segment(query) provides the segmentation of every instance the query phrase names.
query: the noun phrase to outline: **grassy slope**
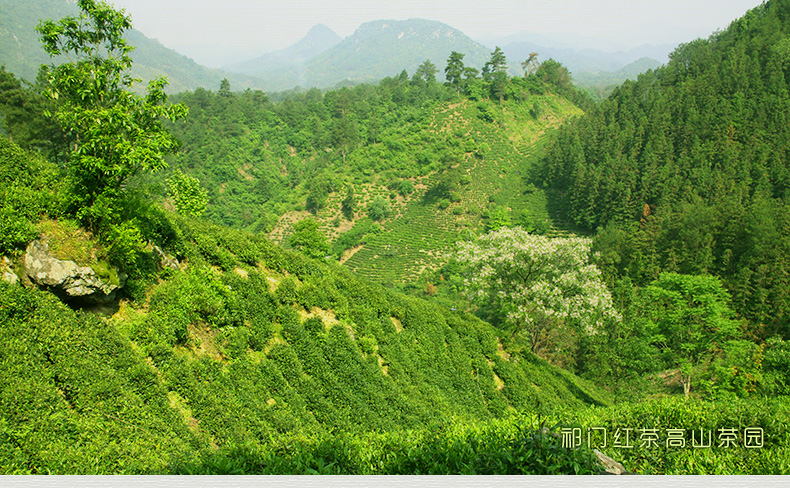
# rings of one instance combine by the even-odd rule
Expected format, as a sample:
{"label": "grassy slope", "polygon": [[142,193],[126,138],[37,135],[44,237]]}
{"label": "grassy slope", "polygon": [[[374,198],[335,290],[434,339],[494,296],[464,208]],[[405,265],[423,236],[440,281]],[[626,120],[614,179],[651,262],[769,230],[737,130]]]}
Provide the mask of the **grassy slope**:
{"label": "grassy slope", "polygon": [[[479,425],[520,412],[548,413],[557,409],[611,403],[606,393],[523,350],[518,342],[502,347],[494,328],[469,315],[458,313],[363,282],[336,264],[315,262],[283,250],[261,237],[202,223],[175,219],[166,224],[172,234],[171,249],[178,254],[186,269],[162,272],[147,289],[137,286],[137,302],[125,302],[110,320],[71,310],[47,292],[0,284],[0,396],[0,473],[118,473],[225,472],[231,469],[273,472],[273,465],[260,466],[261,460],[296,443],[303,448],[301,465],[280,464],[281,473],[319,470],[320,451],[327,442],[349,442],[355,445],[378,432],[392,432],[387,442],[405,450],[413,439],[423,437],[449,420]],[[399,462],[364,472],[410,472],[405,453]],[[24,158],[16,152],[0,163],[19,167]],[[459,466],[436,464],[441,472],[462,472]],[[492,438],[487,444],[497,460],[499,446]],[[44,227],[57,230],[58,222],[49,220]],[[510,436],[522,431],[512,422]],[[472,435],[455,429],[458,436]]]}
{"label": "grassy slope", "polygon": [[[179,255],[186,269],[160,273],[135,302],[125,302],[110,320],[71,310],[49,293],[0,283],[0,423],[0,473],[275,473],[398,474],[501,473],[596,473],[589,450],[565,450],[558,445],[556,421],[581,427],[683,429],[764,426],[766,446],[755,451],[741,448],[604,450],[635,471],[645,473],[787,473],[787,400],[736,400],[714,404],[678,398],[607,407],[612,400],[594,386],[523,351],[517,342],[501,347],[494,328],[478,320],[362,281],[335,264],[314,262],[283,250],[261,237],[211,225],[170,217],[171,250]],[[24,154],[10,150],[0,161],[10,176],[25,166]],[[47,163],[31,157],[33,164],[19,174],[48,174]],[[57,222],[45,223],[50,232]]]}
{"label": "grassy slope", "polygon": [[[459,165],[460,172],[469,176],[469,184],[459,186],[460,200],[441,210],[438,202],[426,197],[426,192],[440,175],[434,174],[422,180],[423,188],[413,194],[398,215],[383,225],[384,232],[368,240],[367,244],[346,261],[345,265],[359,275],[380,282],[403,282],[415,278],[422,270],[438,267],[457,240],[484,231],[486,212],[495,206],[507,207],[512,215],[527,211],[534,221],[551,221],[545,193],[539,190],[525,191],[524,179],[540,154],[552,130],[567,118],[580,114],[580,110],[565,100],[554,96],[533,96],[528,104],[507,103],[501,108],[490,102],[477,103],[465,101],[458,105],[444,106],[436,112],[431,123],[431,131],[462,134],[464,140],[474,141],[473,148],[484,147],[483,151],[467,152]],[[480,119],[481,106],[489,108],[496,118],[488,123]],[[543,112],[535,119],[528,111],[536,103]]]}

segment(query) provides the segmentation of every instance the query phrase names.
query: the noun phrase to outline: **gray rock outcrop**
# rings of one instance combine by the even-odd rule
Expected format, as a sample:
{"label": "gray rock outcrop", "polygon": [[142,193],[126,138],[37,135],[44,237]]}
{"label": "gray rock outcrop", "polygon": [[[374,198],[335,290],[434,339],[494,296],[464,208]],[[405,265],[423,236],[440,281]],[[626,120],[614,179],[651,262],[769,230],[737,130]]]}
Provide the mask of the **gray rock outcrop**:
{"label": "gray rock outcrop", "polygon": [[166,268],[178,270],[180,265],[178,260],[174,257],[169,254],[165,253],[159,246],[153,245],[149,245],[151,251],[157,259],[157,264],[160,269],[164,269]]}
{"label": "gray rock outcrop", "polygon": [[114,300],[118,290],[122,287],[125,281],[125,276],[119,274],[119,284],[110,283],[101,279],[91,267],[79,265],[73,261],[57,259],[49,253],[48,244],[35,240],[27,248],[24,257],[24,263],[26,275],[34,284],[48,288],[67,298],[77,299],[90,303],[104,303]]}
{"label": "gray rock outcrop", "polygon": [[606,473],[615,475],[630,474],[625,468],[622,464],[607,456],[598,450],[594,448],[594,452],[606,472]]}
{"label": "gray rock outcrop", "polygon": [[4,256],[0,261],[0,280],[7,282],[11,284],[18,284],[19,280],[13,269],[13,263],[9,258]]}

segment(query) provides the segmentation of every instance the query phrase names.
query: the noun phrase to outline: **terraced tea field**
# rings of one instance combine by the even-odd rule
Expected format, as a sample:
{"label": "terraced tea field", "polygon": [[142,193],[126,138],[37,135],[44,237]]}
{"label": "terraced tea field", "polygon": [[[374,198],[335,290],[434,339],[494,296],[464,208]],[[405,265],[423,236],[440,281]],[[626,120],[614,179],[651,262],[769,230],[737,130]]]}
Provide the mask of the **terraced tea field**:
{"label": "terraced tea field", "polygon": [[473,142],[474,152],[466,153],[462,162],[453,169],[467,176],[459,186],[456,201],[449,204],[431,200],[427,190],[437,183],[442,174],[436,172],[423,180],[426,188],[415,193],[406,203],[399,216],[384,223],[382,233],[368,238],[367,243],[343,263],[356,274],[376,282],[389,283],[408,282],[416,278],[422,271],[440,266],[459,240],[471,238],[486,231],[487,214],[497,207],[505,208],[514,219],[525,213],[531,221],[548,226],[548,235],[568,235],[572,229],[566,221],[558,219],[545,192],[525,182],[530,168],[541,154],[553,130],[563,121],[579,113],[578,109],[561,99],[553,97],[536,97],[545,116],[534,119],[525,107],[506,105],[504,110],[493,104],[484,107],[494,107],[500,117],[490,121],[481,120],[481,104],[466,102],[437,112],[433,125],[438,132],[463,132],[466,139]]}

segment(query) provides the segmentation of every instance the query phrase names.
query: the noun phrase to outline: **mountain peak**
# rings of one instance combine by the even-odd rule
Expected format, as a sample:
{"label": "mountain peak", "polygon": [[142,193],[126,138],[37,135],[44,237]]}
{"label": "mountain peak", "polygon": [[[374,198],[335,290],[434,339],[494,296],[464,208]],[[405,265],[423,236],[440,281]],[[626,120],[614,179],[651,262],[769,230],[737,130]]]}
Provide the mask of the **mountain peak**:
{"label": "mountain peak", "polygon": [[333,30],[324,24],[320,23],[310,28],[306,36],[307,37],[318,35],[332,34],[336,34]]}
{"label": "mountain peak", "polygon": [[268,54],[258,59],[225,68],[231,71],[254,75],[266,80],[274,90],[284,90],[298,85],[302,87],[326,87],[347,80],[353,83],[371,82],[400,73],[404,69],[413,73],[424,60],[430,60],[441,71],[452,50],[465,53],[465,63],[474,66],[483,66],[490,56],[490,50],[478,44],[458,30],[442,22],[416,18],[406,20],[383,19],[367,22],[359,26],[353,34],[342,40],[328,28],[319,24],[313,27],[303,39],[286,50]]}
{"label": "mountain peak", "polygon": [[298,65],[340,43],[343,39],[324,24],[315,24],[304,37],[294,44],[281,50],[265,54],[257,58],[247,61],[226,66],[226,70],[246,74],[256,74],[291,66]]}
{"label": "mountain peak", "polygon": [[304,37],[293,46],[297,46],[307,44],[315,45],[316,44],[328,47],[333,46],[342,40],[342,38],[326,25],[319,23],[310,28],[310,29]]}

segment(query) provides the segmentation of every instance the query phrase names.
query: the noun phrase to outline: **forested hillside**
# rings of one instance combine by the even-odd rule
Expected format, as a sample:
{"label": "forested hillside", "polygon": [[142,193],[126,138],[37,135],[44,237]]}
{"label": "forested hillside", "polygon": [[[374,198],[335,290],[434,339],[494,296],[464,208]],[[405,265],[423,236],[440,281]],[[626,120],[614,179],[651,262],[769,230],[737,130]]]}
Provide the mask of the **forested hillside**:
{"label": "forested hillside", "polygon": [[[311,443],[326,443],[331,432],[344,432],[350,441],[357,435],[391,432],[379,442],[405,442],[393,433],[420,437],[448,422],[486,422],[522,410],[546,415],[563,407],[610,403],[609,395],[514,345],[504,348],[493,327],[470,315],[457,313],[365,283],[341,268],[284,251],[261,237],[172,216],[155,206],[138,210],[136,217],[146,236],[175,254],[183,267],[157,273],[150,259],[142,254],[131,272],[137,283],[110,320],[69,309],[50,293],[0,283],[0,325],[2,329],[3,390],[0,464],[3,472],[96,473],[244,469],[270,449],[281,450],[296,442],[305,445],[304,459],[259,467],[265,472],[301,472],[308,469],[345,473],[363,459],[350,458],[351,467],[315,465],[325,454],[311,453]],[[54,237],[70,221],[61,209],[55,167],[2,141],[3,179],[2,208],[17,210],[29,200],[23,189],[29,187],[40,207],[31,210],[30,220],[19,222],[18,240],[7,243],[6,251],[37,235],[45,223],[35,223],[36,212],[47,211],[50,243],[69,250],[89,244],[79,237]],[[406,457],[394,464],[363,468],[375,472],[409,472]],[[457,467],[418,467],[416,472],[453,472]],[[496,444],[482,449],[499,464]],[[538,466],[488,469],[539,470]],[[96,255],[112,252],[99,245]],[[221,464],[203,466],[212,458]],[[513,423],[511,435],[520,435]]]}
{"label": "forested hillside", "polygon": [[190,107],[190,118],[171,129],[183,144],[171,165],[200,179],[210,196],[205,215],[217,223],[269,234],[274,241],[287,245],[297,222],[314,218],[327,242],[321,252],[378,281],[401,282],[439,263],[457,240],[480,233],[498,219],[545,230],[551,225],[545,192],[534,188],[526,194],[524,179],[551,132],[565,120],[581,113],[579,106],[592,103],[572,87],[562,67],[555,62],[535,63],[529,76],[508,78],[503,59],[492,69],[490,61],[479,68],[492,70],[480,77],[476,67],[466,66],[464,54],[454,53],[454,83],[443,84],[437,69],[427,60],[411,78],[406,71],[375,84],[322,92],[316,89],[272,102],[264,93],[199,90],[172,98]]}
{"label": "forested hillside", "polygon": [[788,90],[790,2],[775,0],[753,10],[724,31],[679,47],[671,56],[671,63],[617,89],[598,109],[562,129],[544,162],[540,177],[545,185],[562,191],[569,216],[579,225],[599,232],[599,248],[608,264],[620,275],[642,285],[667,272],[720,275],[732,296],[733,307],[749,321],[753,335],[790,334],[790,261],[790,234],[788,206],[790,178],[788,152],[790,94]]}
{"label": "forested hillside", "polygon": [[[610,396],[589,383],[541,359],[515,341],[504,344],[493,327],[471,315],[450,310],[364,282],[340,266],[284,250],[263,237],[196,220],[207,203],[194,177],[175,172],[167,181],[169,198],[182,217],[163,209],[150,192],[146,176],[166,167],[164,156],[178,147],[164,125],[187,117],[187,106],[168,103],[163,81],[149,85],[145,97],[129,92],[130,47],[120,33],[131,26],[129,18],[102,3],[80,0],[81,18],[42,22],[39,30],[45,50],[54,55],[69,52],[75,61],[46,67],[38,85],[26,87],[13,74],[3,71],[3,129],[27,149],[4,136],[0,141],[0,226],[3,278],[0,287],[1,362],[0,469],[3,473],[542,473],[555,443],[539,418],[565,408],[610,404]],[[549,467],[556,472],[600,472],[590,450],[569,450]],[[96,42],[69,43],[77,24]],[[473,437],[481,440],[473,451],[457,447]],[[54,274],[70,268],[76,275],[58,282]],[[109,52],[107,59],[97,54],[101,46]],[[85,292],[98,281],[98,292]]]}

